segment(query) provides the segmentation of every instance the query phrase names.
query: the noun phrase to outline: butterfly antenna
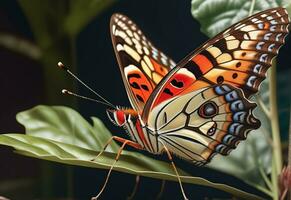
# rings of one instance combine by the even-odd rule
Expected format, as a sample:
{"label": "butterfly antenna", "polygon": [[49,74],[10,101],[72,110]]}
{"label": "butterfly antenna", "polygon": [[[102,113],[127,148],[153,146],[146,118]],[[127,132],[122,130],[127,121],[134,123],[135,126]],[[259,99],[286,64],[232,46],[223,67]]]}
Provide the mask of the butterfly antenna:
{"label": "butterfly antenna", "polygon": [[[90,87],[80,79],[65,66],[64,65],[62,62],[58,62],[58,67],[59,67],[64,70],[80,83],[89,90],[101,99],[108,105],[109,105],[114,108],[115,108],[115,106],[99,94]],[[71,92],[70,93],[74,96],[82,98],[80,95],[75,94]],[[84,99],[88,98],[88,100],[91,98],[85,97],[84,98]]]}
{"label": "butterfly antenna", "polygon": [[[79,98],[95,102],[100,103],[107,106],[112,107],[112,105],[107,103],[107,102],[100,101],[95,99],[80,95],[72,92],[66,89],[63,89],[62,92],[62,94],[74,96],[78,98]],[[115,108],[114,106],[113,108]]]}

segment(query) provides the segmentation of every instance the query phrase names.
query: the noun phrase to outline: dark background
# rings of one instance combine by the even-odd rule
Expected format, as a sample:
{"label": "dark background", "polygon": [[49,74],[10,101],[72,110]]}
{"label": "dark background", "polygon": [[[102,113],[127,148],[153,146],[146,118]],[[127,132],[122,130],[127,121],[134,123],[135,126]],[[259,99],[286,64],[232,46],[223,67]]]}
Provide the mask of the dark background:
{"label": "dark background", "polygon": [[[171,0],[167,1],[161,0],[123,0],[116,3],[99,15],[77,36],[77,69],[78,75],[97,91],[116,105],[130,106],[127,98],[110,39],[109,24],[110,17],[113,13],[118,12],[125,14],[134,20],[157,47],[177,61],[181,59],[188,53],[208,39],[201,33],[199,23],[192,18],[190,10],[192,1]],[[0,152],[0,195],[15,199],[88,199],[98,191],[105,179],[106,170],[92,169],[74,167],[28,158],[12,153],[11,148],[1,147]],[[24,132],[23,127],[16,122],[15,117],[16,113],[39,104],[46,104],[42,69],[38,62],[0,46],[0,83],[1,93],[0,116],[0,133],[17,132]],[[10,32],[33,42],[34,37],[17,1],[13,0],[2,0],[0,4],[0,31]],[[112,176],[101,199],[126,199],[134,187],[135,176],[113,172]],[[106,117],[104,106],[83,101],[78,101],[78,110],[87,120],[91,116],[99,117],[113,134],[118,135],[124,134],[123,130],[114,127]],[[193,166],[177,159],[176,164],[199,175],[207,176],[210,180],[232,184],[242,189],[260,194],[258,191],[253,191],[240,181],[222,174],[205,174],[202,169]],[[210,188],[185,184],[185,190],[191,199],[220,198],[230,198],[229,194]],[[142,177],[136,199],[153,199],[159,191],[161,181]],[[278,60],[279,71],[289,67],[291,62],[290,52],[291,48],[289,39],[287,43],[281,50]],[[180,189],[176,182],[167,182],[163,199],[181,199]],[[87,96],[91,96],[90,92],[80,86],[79,93]],[[61,93],[57,87],[55,93]],[[54,81],[54,77],[50,78]]]}

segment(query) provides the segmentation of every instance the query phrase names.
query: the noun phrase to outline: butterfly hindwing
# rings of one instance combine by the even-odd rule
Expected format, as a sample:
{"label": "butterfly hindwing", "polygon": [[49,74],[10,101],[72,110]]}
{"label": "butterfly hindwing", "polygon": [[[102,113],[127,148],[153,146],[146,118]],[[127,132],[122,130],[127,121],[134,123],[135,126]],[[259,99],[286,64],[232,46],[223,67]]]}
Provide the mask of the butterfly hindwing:
{"label": "butterfly hindwing", "polygon": [[119,65],[130,102],[135,109],[141,113],[145,104],[153,90],[160,81],[175,65],[174,61],[156,48],[152,44],[145,36],[135,23],[127,17],[121,14],[113,14],[110,25],[112,41]]}
{"label": "butterfly hindwing", "polygon": [[252,103],[244,97],[242,90],[227,84],[221,84],[199,89],[190,93],[164,101],[153,109],[149,116],[148,126],[156,130],[159,134],[159,138],[167,147],[170,151],[182,158],[189,160],[198,165],[207,163],[217,153],[225,155],[229,154],[231,150],[235,149],[239,142],[247,137],[248,132],[259,127],[261,122],[253,116],[252,112],[256,105],[255,103]]}
{"label": "butterfly hindwing", "polygon": [[287,12],[284,8],[274,8],[256,14],[232,26],[225,31],[219,34],[207,42],[180,62],[161,82],[153,92],[146,105],[143,114],[143,119],[147,120],[149,114],[154,107],[166,100],[173,98],[178,95],[183,95],[201,88],[217,84],[228,84],[242,89],[244,94],[247,98],[256,93],[260,84],[265,78],[266,71],[271,65],[271,61],[278,53],[279,48],[283,45],[284,39],[288,33],[289,18]]}

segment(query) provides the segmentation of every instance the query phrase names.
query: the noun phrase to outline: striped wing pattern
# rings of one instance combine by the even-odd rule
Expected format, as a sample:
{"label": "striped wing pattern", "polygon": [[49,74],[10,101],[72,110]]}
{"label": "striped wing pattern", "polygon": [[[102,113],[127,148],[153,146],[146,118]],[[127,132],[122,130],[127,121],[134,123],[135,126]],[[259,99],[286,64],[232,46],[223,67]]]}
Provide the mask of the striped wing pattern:
{"label": "striped wing pattern", "polygon": [[272,59],[278,54],[278,50],[283,44],[288,31],[289,19],[285,8],[274,8],[256,14],[232,26],[207,42],[180,62],[177,66],[169,72],[153,91],[146,104],[142,114],[142,118],[152,130],[158,134],[160,139],[173,153],[198,165],[202,165],[210,161],[216,153],[227,155],[240,141],[245,139],[248,132],[259,127],[261,123],[251,114],[256,104],[248,101],[249,97],[257,92],[261,83],[265,78],[267,69],[271,66]]}
{"label": "striped wing pattern", "polygon": [[246,98],[256,93],[261,82],[265,79],[266,71],[271,65],[271,61],[278,53],[279,48],[283,45],[284,39],[288,33],[289,18],[287,12],[284,8],[273,8],[254,15],[232,26],[228,29],[207,42],[200,48],[192,53],[179,63],[160,83],[151,96],[144,110],[143,117],[146,121],[149,112],[156,106],[162,102],[178,95],[182,95],[201,88],[211,85],[224,83],[232,85],[242,89]]}
{"label": "striped wing pattern", "polygon": [[176,65],[174,61],[156,48],[152,44],[145,36],[136,24],[126,16],[121,14],[115,14],[111,17],[111,21],[110,25],[112,42],[118,62],[129,99],[134,109],[142,113],[145,104],[153,90],[163,77]]}

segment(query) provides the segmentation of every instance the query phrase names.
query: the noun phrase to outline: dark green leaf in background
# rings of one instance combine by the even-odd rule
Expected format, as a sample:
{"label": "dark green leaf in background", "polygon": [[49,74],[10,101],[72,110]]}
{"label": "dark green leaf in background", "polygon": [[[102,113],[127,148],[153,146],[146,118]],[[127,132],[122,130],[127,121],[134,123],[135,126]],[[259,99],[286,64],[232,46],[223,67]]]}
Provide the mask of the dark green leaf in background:
{"label": "dark green leaf in background", "polygon": [[191,9],[193,17],[199,21],[201,25],[201,31],[209,37],[213,37],[214,36],[228,27],[237,22],[248,16],[251,6],[252,2],[254,1],[254,8],[253,13],[275,7],[281,6],[290,8],[291,4],[290,0],[192,0],[192,7]]}

